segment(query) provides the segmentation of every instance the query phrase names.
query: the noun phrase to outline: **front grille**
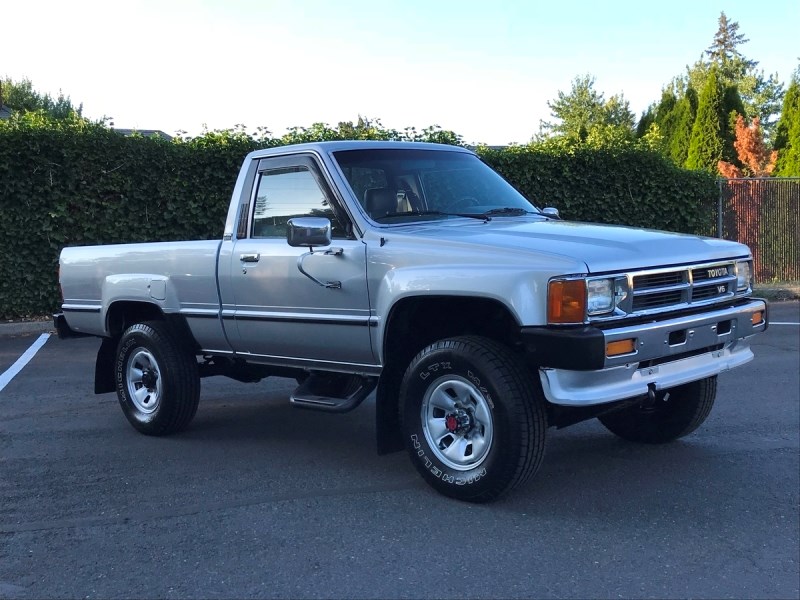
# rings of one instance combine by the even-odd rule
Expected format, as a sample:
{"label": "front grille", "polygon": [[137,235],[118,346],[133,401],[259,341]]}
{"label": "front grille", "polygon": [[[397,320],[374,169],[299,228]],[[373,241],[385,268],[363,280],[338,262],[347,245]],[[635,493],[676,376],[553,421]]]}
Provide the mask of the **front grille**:
{"label": "front grille", "polygon": [[671,292],[664,292],[642,296],[634,296],[633,307],[634,311],[646,310],[671,305],[682,303],[683,294],[679,291],[673,291]]}
{"label": "front grille", "polygon": [[630,274],[632,297],[628,312],[661,312],[667,310],[690,307],[694,304],[709,303],[734,296],[736,289],[735,267],[733,262],[726,262],[701,265],[696,265]]}
{"label": "front grille", "polygon": [[634,278],[634,287],[637,289],[648,289],[684,283],[684,273],[677,270],[677,272],[656,273],[636,276]]}

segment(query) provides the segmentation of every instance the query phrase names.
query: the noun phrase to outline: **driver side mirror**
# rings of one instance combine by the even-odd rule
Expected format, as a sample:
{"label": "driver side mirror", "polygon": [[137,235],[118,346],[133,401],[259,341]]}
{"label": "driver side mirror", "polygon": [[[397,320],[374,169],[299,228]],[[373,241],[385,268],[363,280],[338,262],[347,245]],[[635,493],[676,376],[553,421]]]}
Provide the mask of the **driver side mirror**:
{"label": "driver side mirror", "polygon": [[290,246],[295,247],[325,247],[330,245],[332,241],[332,228],[330,220],[326,218],[316,217],[298,217],[287,220],[287,241]]}
{"label": "driver side mirror", "polygon": [[542,213],[546,216],[551,218],[560,219],[559,212],[557,208],[553,207],[547,207],[543,209],[542,208]]}

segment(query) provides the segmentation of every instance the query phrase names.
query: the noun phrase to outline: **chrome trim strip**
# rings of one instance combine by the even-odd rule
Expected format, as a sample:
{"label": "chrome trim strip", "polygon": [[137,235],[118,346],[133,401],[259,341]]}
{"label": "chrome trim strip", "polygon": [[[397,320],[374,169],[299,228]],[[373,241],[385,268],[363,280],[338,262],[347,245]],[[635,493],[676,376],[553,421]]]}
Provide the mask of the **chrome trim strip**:
{"label": "chrome trim strip", "polygon": [[382,365],[378,364],[367,364],[357,363],[335,362],[304,358],[280,356],[254,354],[243,352],[235,352],[234,356],[245,360],[251,363],[293,367],[307,369],[349,373],[365,375],[371,376],[380,374],[382,370]]}
{"label": "chrome trim strip", "polygon": [[223,320],[273,322],[307,324],[317,324],[351,326],[362,326],[366,327],[371,326],[374,317],[360,316],[340,316],[314,315],[298,313],[283,313],[243,312],[239,311],[234,314],[223,314]]}
{"label": "chrome trim strip", "polygon": [[100,313],[102,309],[102,305],[88,305],[66,304],[62,304],[62,311],[69,312],[79,312]]}
{"label": "chrome trim strip", "polygon": [[674,291],[680,291],[689,289],[693,286],[688,283],[679,283],[681,284],[676,284],[658,287],[646,288],[638,290],[634,289],[632,294],[637,297]]}
{"label": "chrome trim strip", "polygon": [[201,310],[195,309],[189,310],[185,309],[181,309],[178,313],[188,318],[209,319],[218,319],[220,315],[218,309],[213,309]]}

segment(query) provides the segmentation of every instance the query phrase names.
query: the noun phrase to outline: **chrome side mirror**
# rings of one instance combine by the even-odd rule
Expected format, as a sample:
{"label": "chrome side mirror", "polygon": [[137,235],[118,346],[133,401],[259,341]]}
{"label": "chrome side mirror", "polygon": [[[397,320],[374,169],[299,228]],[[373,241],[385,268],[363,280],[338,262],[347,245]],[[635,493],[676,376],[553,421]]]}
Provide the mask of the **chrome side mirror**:
{"label": "chrome side mirror", "polygon": [[[303,264],[306,258],[315,256],[313,247],[323,247],[330,246],[332,239],[332,229],[330,219],[318,217],[299,217],[287,220],[287,243],[293,247],[307,247],[309,251],[297,257],[297,268],[305,276],[318,285],[330,289],[342,289],[341,281],[323,281],[313,276],[305,270]],[[343,256],[343,248],[329,248],[322,255]]]}
{"label": "chrome side mirror", "polygon": [[314,247],[325,247],[330,245],[332,241],[332,227],[329,219],[320,217],[298,217],[287,220],[287,241],[290,246],[295,247],[307,247],[311,249]]}
{"label": "chrome side mirror", "polygon": [[546,216],[551,218],[560,219],[559,212],[557,208],[553,207],[547,207],[543,209],[542,208],[542,213]]}

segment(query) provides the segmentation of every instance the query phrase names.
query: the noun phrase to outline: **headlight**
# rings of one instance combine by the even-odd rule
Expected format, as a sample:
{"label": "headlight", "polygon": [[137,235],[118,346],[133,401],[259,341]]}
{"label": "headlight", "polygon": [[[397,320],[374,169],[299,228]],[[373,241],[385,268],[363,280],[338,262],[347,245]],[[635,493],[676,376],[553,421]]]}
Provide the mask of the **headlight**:
{"label": "headlight", "polygon": [[752,279],[752,274],[751,261],[738,261],[736,265],[737,287],[737,291],[746,291],[751,287]]}
{"label": "headlight", "polygon": [[626,277],[597,278],[585,279],[576,276],[576,278],[554,279],[549,282],[548,291],[548,322],[552,324],[575,324],[585,322],[588,316],[594,316],[612,313],[625,303],[630,293]]}
{"label": "headlight", "polygon": [[587,281],[587,311],[588,315],[595,315],[610,312],[614,307],[614,302],[615,288],[613,279],[591,279]]}

